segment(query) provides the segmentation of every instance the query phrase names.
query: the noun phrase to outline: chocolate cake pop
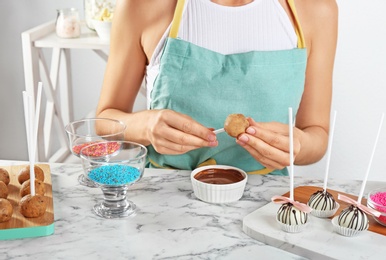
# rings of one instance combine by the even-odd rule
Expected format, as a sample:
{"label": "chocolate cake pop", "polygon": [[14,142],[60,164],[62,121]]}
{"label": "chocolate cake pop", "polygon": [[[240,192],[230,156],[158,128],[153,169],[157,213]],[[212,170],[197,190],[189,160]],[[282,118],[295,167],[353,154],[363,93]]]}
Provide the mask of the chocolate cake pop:
{"label": "chocolate cake pop", "polygon": [[237,138],[237,136],[245,132],[246,129],[249,125],[249,123],[246,117],[242,114],[230,114],[226,119],[224,125],[224,130],[231,136]]}

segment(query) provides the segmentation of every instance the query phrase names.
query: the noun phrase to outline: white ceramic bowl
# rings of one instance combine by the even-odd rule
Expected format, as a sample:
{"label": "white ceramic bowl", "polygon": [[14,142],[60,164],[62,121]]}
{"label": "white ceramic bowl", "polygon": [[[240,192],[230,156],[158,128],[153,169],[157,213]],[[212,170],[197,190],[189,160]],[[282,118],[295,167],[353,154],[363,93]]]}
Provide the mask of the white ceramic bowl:
{"label": "white ceramic bowl", "polygon": [[110,21],[102,21],[93,19],[92,22],[95,29],[99,37],[100,38],[104,40],[110,40],[110,35],[112,22]]}
{"label": "white ceramic bowl", "polygon": [[[248,176],[246,172],[238,168],[230,166],[222,165],[212,165],[200,167],[192,171],[191,176],[191,180],[194,193],[197,198],[205,202],[212,203],[227,203],[234,202],[240,199],[243,195]],[[242,176],[242,180],[237,181],[229,184],[219,184],[207,183],[213,180],[212,178],[221,179],[220,174],[226,179],[231,179],[226,177],[230,174],[228,170],[236,170]],[[212,169],[217,172],[215,175],[206,174],[206,180],[200,180],[196,179],[197,175],[198,174]]]}

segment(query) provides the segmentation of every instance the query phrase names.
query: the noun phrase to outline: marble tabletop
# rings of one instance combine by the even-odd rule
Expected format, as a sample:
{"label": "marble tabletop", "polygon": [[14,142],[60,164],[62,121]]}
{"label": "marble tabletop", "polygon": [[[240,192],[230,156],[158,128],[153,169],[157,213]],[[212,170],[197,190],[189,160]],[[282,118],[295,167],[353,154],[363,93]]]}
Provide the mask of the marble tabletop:
{"label": "marble tabletop", "polygon": [[[243,197],[237,202],[225,204],[211,204],[200,201],[194,195],[190,181],[190,171],[146,169],[143,178],[129,189],[128,196],[139,208],[135,216],[122,219],[104,219],[94,215],[91,209],[94,204],[102,199],[102,191],[97,188],[89,188],[79,185],[76,178],[83,172],[81,164],[64,164],[50,163],[54,203],[55,231],[53,235],[43,237],[0,241],[0,259],[169,259],[303,259],[302,257],[265,244],[250,237],[242,231],[242,222],[244,217],[259,208],[269,203],[272,196],[283,194],[289,190],[289,178],[284,176],[270,176],[250,175]],[[361,182],[354,180],[333,180],[329,181],[329,188],[353,194],[359,194]],[[310,178],[295,177],[295,186],[306,185],[323,186],[323,180],[314,180]],[[386,183],[368,182],[365,191],[380,187]],[[0,160],[0,166],[21,164],[23,162]]]}

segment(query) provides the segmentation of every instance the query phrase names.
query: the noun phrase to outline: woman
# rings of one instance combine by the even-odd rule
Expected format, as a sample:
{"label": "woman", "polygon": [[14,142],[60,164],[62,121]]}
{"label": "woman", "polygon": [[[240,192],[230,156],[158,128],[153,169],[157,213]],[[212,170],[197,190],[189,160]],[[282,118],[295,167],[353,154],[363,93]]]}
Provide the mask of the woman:
{"label": "woman", "polygon": [[[191,169],[203,164],[214,163],[232,165],[250,172],[261,173],[286,174],[285,167],[289,165],[288,107],[292,107],[296,118],[294,133],[294,163],[300,165],[311,164],[321,159],[327,147],[332,89],[332,76],[337,37],[337,6],[334,0],[307,1],[302,0],[118,0],[115,12],[111,37],[110,53],[96,116],[122,120],[128,126],[125,138],[148,146],[151,166]],[[227,115],[232,113],[241,113],[249,117],[250,127],[235,140],[223,133],[216,136],[211,130],[221,128]],[[147,84],[149,110],[132,113],[134,102],[144,77]]]}

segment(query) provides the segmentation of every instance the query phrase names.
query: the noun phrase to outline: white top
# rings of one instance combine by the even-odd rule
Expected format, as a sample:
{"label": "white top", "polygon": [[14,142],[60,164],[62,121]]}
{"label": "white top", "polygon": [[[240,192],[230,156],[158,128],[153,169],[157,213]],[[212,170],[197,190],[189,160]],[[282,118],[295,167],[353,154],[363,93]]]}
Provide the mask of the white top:
{"label": "white top", "polygon": [[[184,11],[179,30],[178,38],[192,43],[201,47],[223,54],[229,54],[242,53],[250,51],[266,51],[292,49],[297,47],[297,37],[295,31],[287,14],[281,5],[277,0],[255,0],[249,4],[237,7],[223,6],[212,2],[208,0],[186,0]],[[147,96],[147,105],[149,108],[150,100],[150,95],[155,79],[159,73],[160,55],[166,39],[169,33],[170,26],[169,26],[157,46],[147,68],[145,79]]]}

